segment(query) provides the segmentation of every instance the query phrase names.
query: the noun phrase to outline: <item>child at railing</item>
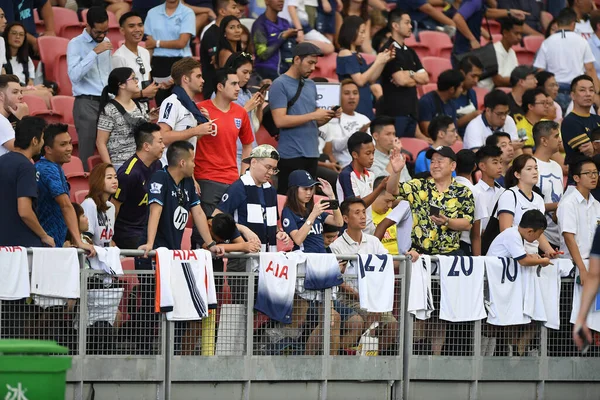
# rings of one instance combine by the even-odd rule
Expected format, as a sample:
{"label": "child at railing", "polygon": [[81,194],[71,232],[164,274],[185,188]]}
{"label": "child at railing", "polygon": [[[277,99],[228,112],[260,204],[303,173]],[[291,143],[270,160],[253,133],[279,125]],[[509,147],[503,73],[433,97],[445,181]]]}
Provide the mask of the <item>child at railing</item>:
{"label": "child at railing", "polygon": [[[89,228],[89,222],[87,217],[84,212],[83,208],[77,203],[73,202],[72,205],[75,211],[77,218],[79,226],[79,233],[82,241],[88,244],[92,244],[92,241],[90,237],[84,234]],[[63,247],[75,247],[73,238],[70,231],[67,231],[67,235]],[[86,263],[89,267],[89,265],[86,259]]]}

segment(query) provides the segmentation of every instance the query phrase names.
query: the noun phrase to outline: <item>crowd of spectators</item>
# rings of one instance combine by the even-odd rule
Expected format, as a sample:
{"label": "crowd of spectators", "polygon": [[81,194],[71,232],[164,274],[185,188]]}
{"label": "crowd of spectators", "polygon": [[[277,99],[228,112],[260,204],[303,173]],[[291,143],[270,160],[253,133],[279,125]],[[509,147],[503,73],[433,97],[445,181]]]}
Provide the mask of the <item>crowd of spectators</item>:
{"label": "crowd of spectators", "polygon": [[[180,248],[186,228],[193,226],[192,245],[222,255],[224,251],[262,252],[284,248],[313,253],[384,253],[417,255],[493,255],[494,245],[481,239],[490,220],[497,219],[500,232],[537,223],[527,212],[537,210],[546,217],[542,235],[528,237],[527,253],[542,265],[562,252],[574,259],[582,285],[588,280],[586,267],[600,211],[596,198],[600,157],[600,80],[600,13],[578,1],[543,11],[539,3],[467,0],[460,3],[426,0],[318,1],[266,0],[263,8],[246,0],[107,1],[57,1],[55,6],[78,9],[82,32],[69,40],[66,52],[66,67],[74,98],[71,113],[45,122],[60,87],[45,77],[41,37],[55,36],[59,15],[50,0],[29,2],[0,1],[0,63],[0,169],[2,218],[1,246],[74,246],[94,255],[94,246],[133,249]],[[336,312],[349,327],[352,346],[373,317],[360,311],[352,287],[347,287]],[[453,45],[444,60],[449,68],[435,72],[420,51],[437,46],[427,41],[425,31],[434,31]],[[334,63],[326,82],[339,82],[339,105],[319,106],[323,90],[315,76]],[[87,179],[90,188],[79,207],[74,201],[71,179]],[[518,61],[525,40],[539,38],[537,50],[528,64]],[[387,336],[393,336],[398,323],[391,314],[379,317]],[[46,114],[30,111],[35,96],[47,106]],[[246,262],[229,260],[229,271],[247,271]],[[276,135],[262,126],[268,117],[276,129]],[[499,20],[497,34],[490,29],[490,20]],[[138,268],[152,268],[148,260],[139,260]],[[496,42],[484,52],[484,39]],[[119,30],[119,46],[111,35]],[[224,265],[215,260],[216,271]]]}

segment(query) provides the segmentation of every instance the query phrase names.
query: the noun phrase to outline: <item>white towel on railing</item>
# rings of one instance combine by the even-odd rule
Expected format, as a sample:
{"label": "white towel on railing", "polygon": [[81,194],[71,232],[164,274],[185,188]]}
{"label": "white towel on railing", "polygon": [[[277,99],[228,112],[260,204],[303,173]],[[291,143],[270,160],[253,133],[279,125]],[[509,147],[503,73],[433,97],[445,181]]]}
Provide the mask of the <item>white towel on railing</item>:
{"label": "white towel on railing", "polygon": [[209,308],[216,308],[217,302],[214,281],[211,252],[204,250],[169,250],[165,248],[158,248],[156,252],[156,277],[157,281],[156,288],[156,312],[166,312],[167,320],[180,321],[199,320],[207,316]]}
{"label": "white towel on railing", "polygon": [[277,253],[260,253],[258,287],[258,291],[255,305],[255,309],[263,313],[272,319],[287,324],[291,323],[293,301],[296,283],[297,269],[298,262],[302,257],[294,253],[287,253],[279,252]]}
{"label": "white towel on railing", "polygon": [[77,249],[73,248],[33,248],[33,253],[31,279],[31,293],[43,296],[58,298],[74,299],[80,297],[80,267]]}
{"label": "white towel on railing", "polygon": [[482,257],[476,257],[438,256],[440,268],[440,285],[441,289],[440,310],[440,319],[452,322],[460,322],[480,320],[486,317],[484,305],[484,275],[485,271],[484,260]]}
{"label": "white towel on railing", "polygon": [[3,247],[0,247],[0,275],[2,278],[2,283],[0,286],[0,300],[17,300],[29,297],[30,293],[29,274],[27,251],[24,247],[15,246]]}
{"label": "white towel on railing", "polygon": [[97,246],[94,246],[97,255],[94,257],[89,259],[91,268],[95,270],[101,270],[111,275],[122,275],[123,273],[122,265],[120,259],[120,249],[117,247],[111,247],[105,248]]}
{"label": "white towel on railing", "polygon": [[423,320],[429,319],[434,309],[433,298],[431,290],[431,258],[427,255],[422,255],[417,261],[412,263],[408,302],[407,307],[407,311],[412,314],[418,319]]}
{"label": "white towel on railing", "polygon": [[394,268],[392,256],[388,254],[375,255],[373,254],[359,254],[357,273],[360,308],[372,312],[390,312],[393,310],[394,288]]}
{"label": "white towel on railing", "polygon": [[530,317],[524,314],[524,300],[523,269],[517,261],[511,258],[489,257],[485,257],[485,262],[490,298],[490,305],[491,309],[488,315],[487,323],[501,326],[527,324],[531,321]]}
{"label": "white towel on railing", "polygon": [[[584,287],[576,282],[579,275],[578,269],[576,269],[576,278],[574,284],[572,304],[572,311],[570,321],[571,324],[574,324],[578,316],[581,303],[581,299],[583,288]],[[600,311],[595,311],[595,302],[593,302],[587,317],[587,323],[589,328],[597,332],[600,332]],[[589,260],[584,260],[584,263],[587,270],[589,270]]]}

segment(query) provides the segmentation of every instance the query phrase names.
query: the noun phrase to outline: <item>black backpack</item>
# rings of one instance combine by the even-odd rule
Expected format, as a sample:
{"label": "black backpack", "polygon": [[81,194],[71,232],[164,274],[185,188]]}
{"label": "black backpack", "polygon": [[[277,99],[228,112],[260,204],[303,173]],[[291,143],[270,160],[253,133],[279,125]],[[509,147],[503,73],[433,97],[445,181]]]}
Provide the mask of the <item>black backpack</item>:
{"label": "black backpack", "polygon": [[[278,141],[280,131],[274,122],[269,103],[263,110],[263,115],[262,124],[269,134],[270,136],[276,138]],[[288,110],[293,106],[298,99],[301,93],[302,89],[304,85],[304,79],[300,79],[297,91],[293,98],[288,102],[287,107]]]}
{"label": "black backpack", "polygon": [[[500,231],[499,220],[495,215],[498,207],[499,199],[498,199],[489,218],[489,221],[483,234],[481,237],[481,255],[487,255],[490,246],[494,239],[499,235]],[[515,208],[517,205],[517,200],[515,192],[510,189],[506,190],[512,192],[515,199]]]}

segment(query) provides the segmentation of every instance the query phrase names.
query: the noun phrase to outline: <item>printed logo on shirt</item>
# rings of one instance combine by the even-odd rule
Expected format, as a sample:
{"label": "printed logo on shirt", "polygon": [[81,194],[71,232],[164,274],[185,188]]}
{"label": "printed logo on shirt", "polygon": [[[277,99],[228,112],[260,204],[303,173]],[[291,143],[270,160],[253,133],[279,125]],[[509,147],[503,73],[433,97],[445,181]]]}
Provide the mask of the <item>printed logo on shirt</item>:
{"label": "printed logo on shirt", "polygon": [[238,118],[234,118],[234,122],[237,129],[240,129],[242,124],[242,119]]}
{"label": "printed logo on shirt", "polygon": [[173,104],[172,103],[168,103],[165,107],[165,110],[163,116],[164,119],[168,119],[171,111],[172,109]]}
{"label": "printed logo on shirt", "polygon": [[187,223],[188,217],[189,215],[187,210],[181,206],[178,206],[174,213],[173,218],[174,227],[178,230],[183,230],[185,227]]}
{"label": "printed logo on shirt", "polygon": [[287,218],[285,218],[282,223],[283,227],[288,227],[290,223],[290,220]]}
{"label": "printed logo on shirt", "polygon": [[221,199],[222,202],[226,202],[228,200],[229,196],[226,192],[225,195],[224,193]]}
{"label": "printed logo on shirt", "polygon": [[149,192],[153,194],[160,194],[161,192],[162,184],[156,182],[152,182],[150,187]]}

